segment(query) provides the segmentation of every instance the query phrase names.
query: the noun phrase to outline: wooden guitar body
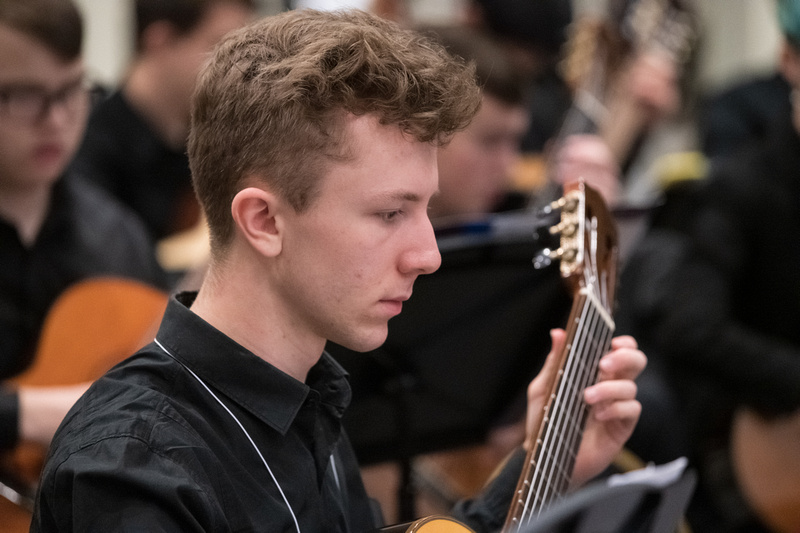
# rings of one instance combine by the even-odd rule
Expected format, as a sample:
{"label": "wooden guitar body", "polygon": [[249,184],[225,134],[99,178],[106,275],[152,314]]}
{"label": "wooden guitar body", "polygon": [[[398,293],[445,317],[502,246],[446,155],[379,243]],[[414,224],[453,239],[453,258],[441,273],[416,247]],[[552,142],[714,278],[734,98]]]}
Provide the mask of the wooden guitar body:
{"label": "wooden guitar body", "polygon": [[420,519],[410,524],[405,524],[387,527],[380,529],[381,533],[474,533],[473,530],[454,519],[446,516],[441,516],[435,515]]}
{"label": "wooden guitar body", "polygon": [[93,278],[76,284],[67,289],[52,306],[45,321],[33,365],[11,381],[19,385],[40,386],[75,384],[96,379],[117,362],[130,355],[151,340],[147,333],[154,333],[159,319],[166,307],[167,295],[161,291],[137,281],[115,278]]}
{"label": "wooden guitar body", "polygon": [[[70,286],[53,304],[44,323],[33,364],[23,373],[8,382],[13,386],[46,387],[88,383],[100,377],[105,371],[149,342],[154,334],[167,302],[167,295],[161,291],[137,281],[115,278],[92,278]],[[27,532],[30,526],[30,506],[44,461],[46,450],[41,444],[23,442],[10,452],[0,455],[0,481],[4,480],[18,492],[22,500],[14,501],[16,494],[4,494],[0,485],[0,532]]]}

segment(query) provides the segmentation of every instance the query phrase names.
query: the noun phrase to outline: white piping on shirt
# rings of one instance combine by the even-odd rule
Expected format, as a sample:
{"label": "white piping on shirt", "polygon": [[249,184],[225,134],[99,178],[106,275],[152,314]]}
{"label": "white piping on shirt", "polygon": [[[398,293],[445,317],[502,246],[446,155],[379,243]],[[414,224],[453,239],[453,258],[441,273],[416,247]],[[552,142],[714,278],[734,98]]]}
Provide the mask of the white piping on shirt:
{"label": "white piping on shirt", "polygon": [[154,342],[169,356],[184,367],[211,395],[224,409],[234,420],[243,432],[260,458],[278,489],[292,517],[297,533],[301,533],[297,518],[281,486],[261,452],[247,431],[236,416],[230,410],[205,383],[202,379],[198,376],[187,366],[180,361],[163,346],[157,338],[154,338]]}

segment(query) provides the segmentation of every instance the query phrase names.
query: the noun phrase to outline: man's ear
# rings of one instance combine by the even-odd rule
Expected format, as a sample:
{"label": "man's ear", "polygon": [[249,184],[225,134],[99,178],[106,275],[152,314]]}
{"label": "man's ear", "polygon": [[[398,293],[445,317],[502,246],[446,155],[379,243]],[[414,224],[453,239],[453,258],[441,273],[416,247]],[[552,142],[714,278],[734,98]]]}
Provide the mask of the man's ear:
{"label": "man's ear", "polygon": [[257,187],[248,187],[238,192],[233,199],[231,206],[232,215],[238,230],[251,246],[266,256],[272,257],[278,255],[282,248],[282,237],[280,217],[278,213],[283,204],[275,195],[270,192]]}

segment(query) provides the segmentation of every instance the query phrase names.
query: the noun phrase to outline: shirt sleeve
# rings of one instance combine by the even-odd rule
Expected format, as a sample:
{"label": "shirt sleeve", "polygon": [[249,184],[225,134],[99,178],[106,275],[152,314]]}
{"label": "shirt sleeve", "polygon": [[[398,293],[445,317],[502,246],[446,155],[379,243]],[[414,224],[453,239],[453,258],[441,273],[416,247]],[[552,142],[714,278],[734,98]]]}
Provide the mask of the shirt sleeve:
{"label": "shirt sleeve", "polygon": [[509,457],[503,467],[487,486],[476,498],[459,501],[455,506],[452,513],[453,517],[457,519],[478,533],[486,533],[499,531],[504,524],[526,457],[526,451],[520,446]]}
{"label": "shirt sleeve", "polygon": [[221,511],[181,465],[150,448],[146,442],[136,438],[121,436],[106,438],[72,453],[63,461],[51,458],[44,473],[31,528],[31,532],[50,532],[65,531],[88,532],[127,531],[174,532],[228,531]]}

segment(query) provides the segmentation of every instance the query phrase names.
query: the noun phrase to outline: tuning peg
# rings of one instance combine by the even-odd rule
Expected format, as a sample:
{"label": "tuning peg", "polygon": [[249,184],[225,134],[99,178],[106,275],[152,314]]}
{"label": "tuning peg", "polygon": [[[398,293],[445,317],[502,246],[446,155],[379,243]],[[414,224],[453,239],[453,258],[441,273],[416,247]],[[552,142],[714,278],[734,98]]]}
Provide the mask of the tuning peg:
{"label": "tuning peg", "polygon": [[569,262],[573,261],[576,258],[577,254],[576,250],[572,247],[568,248],[561,248],[561,247],[555,250],[549,248],[545,248],[534,258],[533,263],[534,267],[537,269],[545,268],[551,264],[553,260],[559,260]]}
{"label": "tuning peg", "polygon": [[545,209],[549,209],[550,211],[558,209],[569,211],[574,211],[578,205],[578,199],[573,195],[569,195],[567,196],[563,196],[556,200],[550,203]]}
{"label": "tuning peg", "polygon": [[577,226],[575,222],[569,220],[565,220],[554,226],[550,227],[549,232],[554,235],[557,234],[561,234],[567,237],[571,237],[574,236],[577,230]]}
{"label": "tuning peg", "polygon": [[550,255],[552,252],[550,249],[546,248],[534,258],[532,262],[535,269],[540,270],[549,267],[552,263],[552,259]]}

